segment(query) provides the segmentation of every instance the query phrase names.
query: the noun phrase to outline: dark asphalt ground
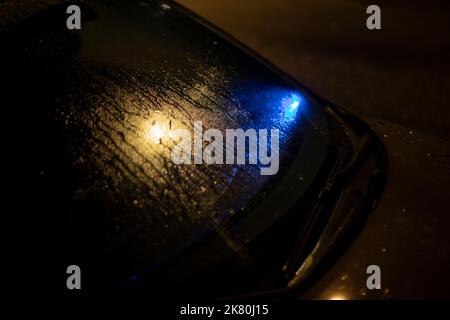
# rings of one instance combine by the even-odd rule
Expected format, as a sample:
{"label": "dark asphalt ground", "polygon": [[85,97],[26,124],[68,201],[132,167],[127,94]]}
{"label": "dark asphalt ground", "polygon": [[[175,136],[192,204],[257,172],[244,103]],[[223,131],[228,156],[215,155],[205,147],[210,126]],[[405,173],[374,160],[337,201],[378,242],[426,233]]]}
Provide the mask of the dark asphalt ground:
{"label": "dark asphalt ground", "polygon": [[450,141],[450,1],[375,1],[382,9],[382,30],[370,31],[366,28],[366,10],[368,2],[360,0],[270,0],[178,0],[184,5],[232,35],[274,63],[319,94],[359,115],[385,119],[410,127],[434,133]]}

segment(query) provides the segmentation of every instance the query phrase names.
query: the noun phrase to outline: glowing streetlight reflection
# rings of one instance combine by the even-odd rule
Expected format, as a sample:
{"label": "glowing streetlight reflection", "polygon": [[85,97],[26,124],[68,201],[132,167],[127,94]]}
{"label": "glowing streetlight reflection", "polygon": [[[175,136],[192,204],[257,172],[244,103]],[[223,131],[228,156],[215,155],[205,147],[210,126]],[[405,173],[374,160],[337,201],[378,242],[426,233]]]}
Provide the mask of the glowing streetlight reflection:
{"label": "glowing streetlight reflection", "polygon": [[161,144],[162,140],[162,138],[166,136],[165,130],[159,125],[157,124],[155,124],[151,126],[151,127],[148,134],[150,139],[155,143],[157,143]]}
{"label": "glowing streetlight reflection", "polygon": [[335,294],[331,296],[327,299],[330,300],[348,300],[348,297],[344,296],[346,295],[340,294]]}

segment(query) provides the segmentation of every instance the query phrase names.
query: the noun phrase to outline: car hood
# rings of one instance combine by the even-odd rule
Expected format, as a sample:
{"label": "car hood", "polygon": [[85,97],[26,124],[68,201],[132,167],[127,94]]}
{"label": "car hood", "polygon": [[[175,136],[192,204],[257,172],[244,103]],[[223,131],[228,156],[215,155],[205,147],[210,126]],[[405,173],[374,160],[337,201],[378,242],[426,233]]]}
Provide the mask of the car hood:
{"label": "car hood", "polygon": [[[349,248],[336,262],[332,268],[301,297],[307,299],[330,299],[429,298],[439,298],[450,297],[450,279],[447,275],[450,265],[450,234],[447,230],[450,226],[450,205],[448,187],[450,183],[450,143],[446,141],[418,131],[381,120],[364,119],[375,130],[385,144],[389,160],[388,180],[382,197],[376,209],[368,219],[364,228]],[[365,271],[369,265],[378,265],[381,270],[381,289],[368,290],[365,282],[369,276]]]}

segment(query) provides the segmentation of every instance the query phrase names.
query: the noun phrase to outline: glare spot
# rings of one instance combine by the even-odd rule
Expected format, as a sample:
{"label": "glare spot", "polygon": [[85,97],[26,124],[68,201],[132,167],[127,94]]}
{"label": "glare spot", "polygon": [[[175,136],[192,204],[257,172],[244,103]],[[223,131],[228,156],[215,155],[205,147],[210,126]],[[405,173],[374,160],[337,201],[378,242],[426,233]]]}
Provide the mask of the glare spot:
{"label": "glare spot", "polygon": [[333,294],[335,295],[331,295],[328,299],[329,300],[348,300],[348,299],[345,295],[341,294]]}
{"label": "glare spot", "polygon": [[293,119],[295,116],[301,103],[301,101],[300,97],[296,94],[291,94],[291,96],[283,101],[285,117],[287,119]]}
{"label": "glare spot", "polygon": [[165,136],[164,130],[157,124],[156,124],[152,126],[149,131],[149,138],[155,143],[161,143],[161,139]]}
{"label": "glare spot", "polygon": [[295,101],[293,101],[290,106],[292,109],[296,109],[299,105],[299,101],[297,100]]}
{"label": "glare spot", "polygon": [[162,9],[165,10],[170,10],[171,9],[170,5],[169,5],[165,3],[164,3],[162,4],[161,5]]}

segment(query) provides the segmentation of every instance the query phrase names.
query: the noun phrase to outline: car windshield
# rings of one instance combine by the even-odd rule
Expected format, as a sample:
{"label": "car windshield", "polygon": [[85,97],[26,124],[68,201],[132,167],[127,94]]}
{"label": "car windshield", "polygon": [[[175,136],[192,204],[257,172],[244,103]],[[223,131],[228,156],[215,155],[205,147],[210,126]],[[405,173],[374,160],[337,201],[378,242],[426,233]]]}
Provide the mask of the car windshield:
{"label": "car windshield", "polygon": [[[107,272],[102,273],[105,282],[134,279],[189,251],[214,236],[221,239],[220,252],[212,252],[196,257],[198,271],[223,257],[239,254],[246,261],[258,260],[248,248],[253,241],[266,233],[300,202],[305,208],[297,208],[297,216],[305,217],[313,195],[324,182],[347,141],[339,125],[319,101],[251,55],[171,3],[155,1],[128,2],[122,1],[89,1],[89,9],[92,14],[79,31],[49,28],[33,28],[37,25],[51,25],[51,19],[41,20],[35,17],[9,30],[10,55],[5,68],[10,70],[10,92],[21,92],[11,99],[20,122],[27,126],[26,133],[18,133],[19,140],[33,136],[33,169],[40,174],[36,184],[43,210],[67,217],[66,240],[73,248],[70,255]],[[261,175],[264,164],[210,164],[206,163],[176,164],[171,157],[174,143],[170,138],[173,131],[184,128],[193,133],[195,122],[201,122],[203,132],[213,128],[225,133],[227,129],[277,129],[279,133],[279,165],[275,174]],[[278,239],[276,233],[271,236],[276,245]]]}

